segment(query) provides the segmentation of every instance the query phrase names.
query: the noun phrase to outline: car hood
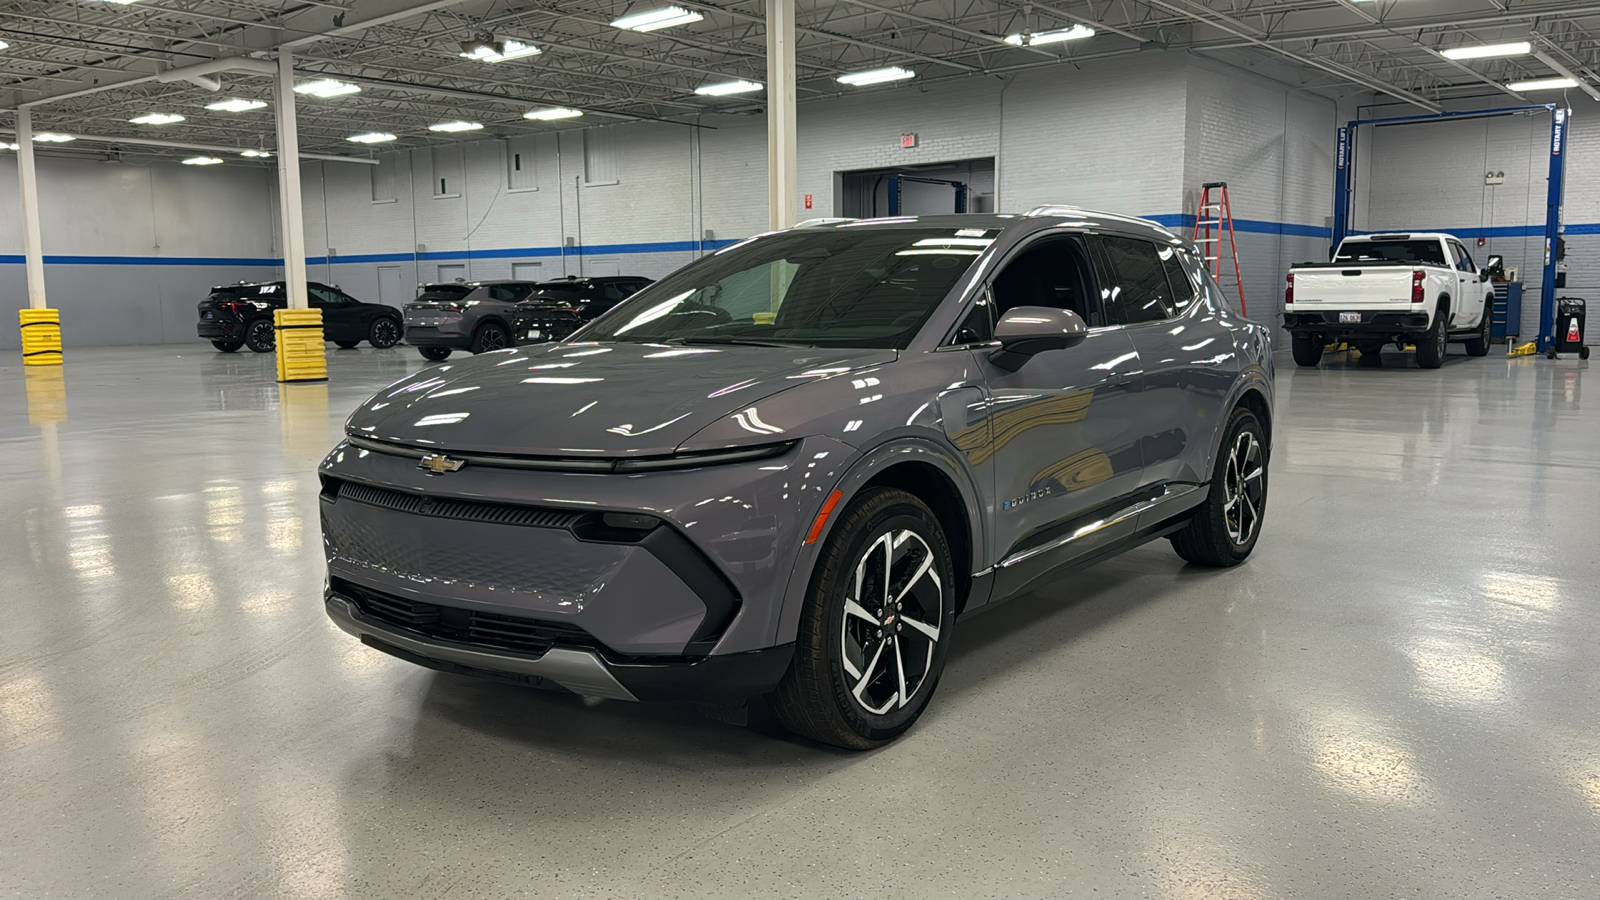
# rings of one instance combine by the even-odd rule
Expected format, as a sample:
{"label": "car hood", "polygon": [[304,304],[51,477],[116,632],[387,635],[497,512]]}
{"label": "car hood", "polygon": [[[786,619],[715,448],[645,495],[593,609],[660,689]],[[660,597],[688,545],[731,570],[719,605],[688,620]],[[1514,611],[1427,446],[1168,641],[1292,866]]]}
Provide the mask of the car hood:
{"label": "car hood", "polygon": [[[580,343],[530,346],[492,353],[424,369],[382,390],[353,413],[347,425],[348,434],[410,445],[463,452],[568,457],[653,455],[670,453],[701,429],[764,398],[804,383],[894,361],[894,350],[839,350],[734,346],[679,346],[627,343]],[[775,434],[758,420],[747,426],[753,443],[763,443]]]}

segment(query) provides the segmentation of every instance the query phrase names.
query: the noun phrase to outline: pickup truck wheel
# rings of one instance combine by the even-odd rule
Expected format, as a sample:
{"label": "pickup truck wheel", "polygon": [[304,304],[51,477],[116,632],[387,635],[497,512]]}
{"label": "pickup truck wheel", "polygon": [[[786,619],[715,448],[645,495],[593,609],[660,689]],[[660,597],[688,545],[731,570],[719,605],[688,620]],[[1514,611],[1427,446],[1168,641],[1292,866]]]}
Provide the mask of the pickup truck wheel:
{"label": "pickup truck wheel", "polygon": [[944,668],[954,620],[954,563],[939,522],[927,505],[912,494],[891,487],[865,490],[843,513],[820,552],[801,612],[793,662],[768,701],[785,727],[815,740],[858,751],[882,745],[911,727],[928,704]]}
{"label": "pickup truck wheel", "polygon": [[1292,334],[1292,355],[1297,365],[1303,367],[1316,367],[1320,362],[1324,351],[1325,341],[1320,335],[1308,334]]}
{"label": "pickup truck wheel", "polygon": [[1259,537],[1267,498],[1268,472],[1265,435],[1260,420],[1248,409],[1241,407],[1234,410],[1230,417],[1214,468],[1207,500],[1196,510],[1187,526],[1169,537],[1175,553],[1188,562],[1211,567],[1231,567],[1244,561],[1251,553]]}
{"label": "pickup truck wheel", "polygon": [[1419,367],[1427,369],[1441,368],[1447,352],[1449,312],[1448,307],[1441,305],[1435,316],[1434,326],[1425,337],[1416,343],[1416,357]]}
{"label": "pickup truck wheel", "polygon": [[276,330],[272,319],[266,318],[259,318],[249,323],[246,327],[244,344],[253,352],[262,353],[274,352],[275,346]]}
{"label": "pickup truck wheel", "polygon": [[1482,357],[1487,355],[1490,349],[1492,336],[1492,297],[1486,298],[1480,324],[1475,334],[1466,343],[1466,349],[1469,355],[1475,357]]}

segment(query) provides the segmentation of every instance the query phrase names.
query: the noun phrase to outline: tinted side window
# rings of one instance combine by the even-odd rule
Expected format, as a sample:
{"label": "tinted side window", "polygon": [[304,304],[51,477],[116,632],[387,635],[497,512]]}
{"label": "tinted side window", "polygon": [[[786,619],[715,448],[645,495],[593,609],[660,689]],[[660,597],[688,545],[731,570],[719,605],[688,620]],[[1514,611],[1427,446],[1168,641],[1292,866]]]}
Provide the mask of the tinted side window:
{"label": "tinted side window", "polygon": [[337,306],[342,304],[342,300],[336,292],[322,285],[314,284],[308,284],[309,298],[312,306]]}
{"label": "tinted side window", "polygon": [[505,302],[516,302],[520,297],[516,291],[512,286],[502,285],[489,285],[488,290],[489,298],[496,301]]}
{"label": "tinted side window", "polygon": [[993,340],[995,323],[994,306],[987,297],[982,297],[974,305],[955,332],[950,343],[956,345],[988,342]]}
{"label": "tinted side window", "polygon": [[1158,252],[1172,292],[1173,304],[1177,311],[1182,312],[1197,298],[1199,288],[1184,267],[1178,249],[1171,247],[1159,247]]}
{"label": "tinted side window", "polygon": [[1092,295],[1093,271],[1083,244],[1077,237],[1048,237],[1029,246],[1009,261],[992,283],[996,317],[1020,306],[1039,306],[1075,311],[1090,325],[1105,324],[1098,320],[1098,310]]}
{"label": "tinted side window", "polygon": [[1154,243],[1142,240],[1105,235],[1100,240],[1111,268],[1109,273],[1110,285],[1101,291],[1113,321],[1120,324],[1129,325],[1162,320],[1174,316],[1176,309],[1162,260]]}

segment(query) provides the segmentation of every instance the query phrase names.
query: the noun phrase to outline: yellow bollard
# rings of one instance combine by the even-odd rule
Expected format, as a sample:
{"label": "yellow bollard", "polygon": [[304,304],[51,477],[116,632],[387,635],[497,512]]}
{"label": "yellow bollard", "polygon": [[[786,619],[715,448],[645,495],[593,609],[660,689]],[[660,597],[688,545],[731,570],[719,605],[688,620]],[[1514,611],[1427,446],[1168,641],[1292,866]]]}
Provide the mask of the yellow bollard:
{"label": "yellow bollard", "polygon": [[326,381],[327,374],[321,310],[317,309],[280,309],[275,311],[277,376],[278,382]]}
{"label": "yellow bollard", "polygon": [[60,329],[59,311],[52,309],[19,309],[22,348],[25,366],[60,366],[63,362]]}

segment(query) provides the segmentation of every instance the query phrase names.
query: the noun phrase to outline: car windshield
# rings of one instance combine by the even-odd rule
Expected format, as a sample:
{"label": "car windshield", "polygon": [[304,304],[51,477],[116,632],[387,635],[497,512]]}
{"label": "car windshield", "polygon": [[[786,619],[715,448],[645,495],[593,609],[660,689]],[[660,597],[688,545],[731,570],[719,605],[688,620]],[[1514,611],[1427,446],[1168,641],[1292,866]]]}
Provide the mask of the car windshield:
{"label": "car windshield", "polygon": [[848,227],[792,231],[751,240],[678,271],[603,316],[581,335],[581,340],[650,342],[675,340],[690,343],[741,343],[902,349],[994,237],[994,228]]}
{"label": "car windshield", "polygon": [[436,284],[427,286],[415,299],[420,302],[431,301],[453,301],[462,299],[472,292],[476,286],[464,284]]}
{"label": "car windshield", "polygon": [[1342,245],[1333,261],[1339,263],[1386,262],[1409,263],[1443,266],[1447,266],[1441,241],[1433,240],[1379,240],[1348,242]]}

